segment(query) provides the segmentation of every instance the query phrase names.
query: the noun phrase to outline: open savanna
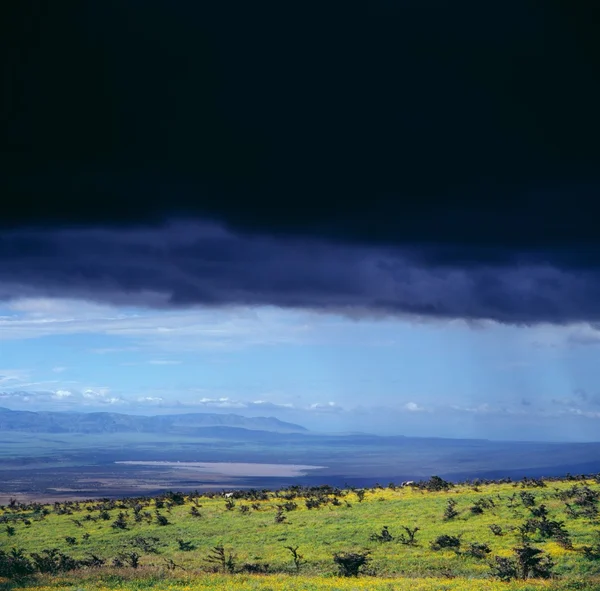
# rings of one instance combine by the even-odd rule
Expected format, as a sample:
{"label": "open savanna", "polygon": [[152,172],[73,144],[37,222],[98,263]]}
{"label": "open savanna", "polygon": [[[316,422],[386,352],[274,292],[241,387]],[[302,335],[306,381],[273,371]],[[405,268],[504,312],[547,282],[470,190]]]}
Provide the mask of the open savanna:
{"label": "open savanna", "polygon": [[[0,549],[8,553],[14,548],[26,557],[50,548],[81,562],[93,557],[105,561],[103,566],[88,566],[67,572],[38,574],[19,580],[4,580],[1,589],[63,589],[87,591],[159,589],[196,591],[212,589],[332,590],[501,590],[552,589],[557,590],[600,589],[600,551],[597,509],[600,484],[596,478],[539,482],[535,481],[457,485],[446,490],[432,491],[416,486],[347,490],[299,487],[277,491],[238,491],[229,499],[220,494],[168,494],[152,499],[145,498],[49,504],[16,504],[0,508]],[[552,558],[551,578],[504,582],[494,577],[490,565],[498,557],[508,557],[526,541]],[[340,578],[333,557],[345,553],[368,554],[369,560],[358,578]],[[548,513],[543,519],[562,523],[569,541],[536,530],[523,533],[519,528],[541,511]],[[442,535],[459,537],[460,548],[433,550],[431,545]],[[208,561],[215,547],[222,547],[228,564]],[[403,543],[404,527],[417,530],[414,544]],[[488,545],[481,558],[473,555],[471,543]],[[448,500],[454,500],[456,516],[447,517]],[[385,527],[390,534],[387,542],[375,539]],[[500,526],[502,535],[493,534],[491,526]],[[290,548],[301,556],[296,566]],[[579,503],[585,496],[588,505]]]}

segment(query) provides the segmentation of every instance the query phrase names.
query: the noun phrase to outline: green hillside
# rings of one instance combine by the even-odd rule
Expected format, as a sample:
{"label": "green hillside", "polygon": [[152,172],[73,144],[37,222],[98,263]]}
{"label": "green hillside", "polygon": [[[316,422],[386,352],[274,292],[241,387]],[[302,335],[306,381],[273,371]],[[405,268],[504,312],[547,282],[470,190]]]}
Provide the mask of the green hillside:
{"label": "green hillside", "polygon": [[[0,510],[0,536],[2,589],[22,588],[86,590],[127,589],[203,590],[208,589],[369,589],[380,590],[487,589],[600,589],[600,523],[599,518],[600,478],[578,478],[556,481],[527,480],[516,483],[474,483],[451,486],[437,478],[418,485],[399,487],[392,485],[366,490],[340,490],[329,487],[293,488],[280,491],[236,491],[229,499],[220,494],[169,494],[153,499],[134,499],[3,506]],[[351,576],[352,564],[364,563],[358,570],[358,578]],[[22,570],[21,577],[10,569]]]}

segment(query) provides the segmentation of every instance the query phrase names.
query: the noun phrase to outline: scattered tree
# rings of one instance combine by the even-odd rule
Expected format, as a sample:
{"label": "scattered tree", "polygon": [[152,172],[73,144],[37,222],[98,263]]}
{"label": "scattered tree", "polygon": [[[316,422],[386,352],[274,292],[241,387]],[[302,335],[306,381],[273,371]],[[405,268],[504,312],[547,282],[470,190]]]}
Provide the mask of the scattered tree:
{"label": "scattered tree", "polygon": [[418,527],[410,528],[405,526],[401,526],[405,533],[400,534],[398,538],[401,543],[405,545],[416,545],[415,534],[421,529]]}
{"label": "scattered tree", "polygon": [[293,547],[291,546],[286,546],[285,548],[290,551],[295,568],[298,573],[301,566],[304,561],[304,557],[298,553],[298,546]]}

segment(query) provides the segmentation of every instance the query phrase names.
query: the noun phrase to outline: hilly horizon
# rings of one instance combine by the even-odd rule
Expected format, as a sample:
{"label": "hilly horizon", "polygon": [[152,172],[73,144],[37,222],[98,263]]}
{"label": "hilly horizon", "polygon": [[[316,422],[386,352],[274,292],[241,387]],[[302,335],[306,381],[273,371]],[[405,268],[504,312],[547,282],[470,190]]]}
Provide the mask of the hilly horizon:
{"label": "hilly horizon", "polygon": [[198,413],[147,416],[108,412],[40,411],[13,410],[0,406],[0,431],[16,431],[34,433],[130,433],[185,434],[197,429],[216,427],[229,427],[254,431],[269,431],[277,433],[296,433],[309,432],[304,426],[282,421],[274,417],[246,417],[234,414]]}

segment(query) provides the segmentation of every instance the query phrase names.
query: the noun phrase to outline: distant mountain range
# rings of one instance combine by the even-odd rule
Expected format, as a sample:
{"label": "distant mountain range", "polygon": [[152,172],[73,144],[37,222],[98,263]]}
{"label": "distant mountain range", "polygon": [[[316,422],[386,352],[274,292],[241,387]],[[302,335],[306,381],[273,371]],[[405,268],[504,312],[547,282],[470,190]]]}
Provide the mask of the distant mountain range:
{"label": "distant mountain range", "polygon": [[90,434],[113,433],[141,433],[187,435],[207,434],[207,429],[214,433],[214,428],[222,428],[226,431],[232,428],[277,433],[306,433],[307,429],[299,425],[282,421],[273,417],[245,417],[233,414],[196,413],[158,416],[143,416],[104,412],[79,413],[73,412],[42,412],[18,411],[0,407],[0,432],[15,431],[30,433],[81,433]]}

